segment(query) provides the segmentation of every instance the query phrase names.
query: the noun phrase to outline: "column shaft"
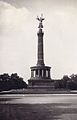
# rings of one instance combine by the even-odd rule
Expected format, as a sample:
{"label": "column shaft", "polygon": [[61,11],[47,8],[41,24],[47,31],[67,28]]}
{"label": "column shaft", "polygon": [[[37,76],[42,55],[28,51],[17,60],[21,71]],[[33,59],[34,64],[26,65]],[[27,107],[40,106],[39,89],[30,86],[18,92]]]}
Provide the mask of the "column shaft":
{"label": "column shaft", "polygon": [[37,65],[44,65],[44,59],[43,46],[43,36],[44,32],[43,34],[42,29],[39,29],[38,36],[38,53],[37,58],[38,56]]}

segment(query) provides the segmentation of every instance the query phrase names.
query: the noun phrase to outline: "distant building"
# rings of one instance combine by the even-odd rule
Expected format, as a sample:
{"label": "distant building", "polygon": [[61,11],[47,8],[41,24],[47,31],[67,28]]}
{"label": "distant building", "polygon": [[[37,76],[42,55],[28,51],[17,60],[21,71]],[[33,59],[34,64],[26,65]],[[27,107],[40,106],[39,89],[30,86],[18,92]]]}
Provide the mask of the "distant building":
{"label": "distant building", "polygon": [[37,19],[39,22],[39,24],[38,29],[39,29],[37,33],[38,39],[38,49],[37,58],[37,62],[36,66],[33,66],[29,69],[31,69],[31,77],[28,81],[28,88],[48,88],[46,89],[51,88],[53,89],[54,87],[54,83],[52,79],[51,78],[50,71],[51,67],[49,66],[45,66],[44,62],[44,58],[43,43],[43,37],[44,33],[42,29],[43,29],[43,25],[42,22],[44,19],[42,15],[40,18],[38,16]]}

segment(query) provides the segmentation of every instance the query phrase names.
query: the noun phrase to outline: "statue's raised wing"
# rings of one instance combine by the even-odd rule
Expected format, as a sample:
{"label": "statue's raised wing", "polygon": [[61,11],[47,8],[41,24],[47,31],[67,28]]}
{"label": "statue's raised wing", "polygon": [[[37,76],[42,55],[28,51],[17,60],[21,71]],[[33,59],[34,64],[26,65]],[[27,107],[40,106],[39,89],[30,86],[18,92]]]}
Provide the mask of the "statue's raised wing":
{"label": "statue's raised wing", "polygon": [[38,18],[38,15],[36,19],[40,21],[39,16]]}

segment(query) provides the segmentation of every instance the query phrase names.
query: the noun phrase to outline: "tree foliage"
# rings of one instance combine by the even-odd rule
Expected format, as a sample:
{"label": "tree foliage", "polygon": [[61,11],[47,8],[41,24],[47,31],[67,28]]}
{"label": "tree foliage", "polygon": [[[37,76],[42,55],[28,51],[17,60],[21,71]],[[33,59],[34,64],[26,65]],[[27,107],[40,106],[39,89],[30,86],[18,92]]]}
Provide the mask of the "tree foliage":
{"label": "tree foliage", "polygon": [[18,73],[13,73],[10,75],[6,73],[2,74],[0,76],[0,91],[6,90],[17,89],[27,88],[27,86],[26,82],[23,81],[23,78],[20,77],[16,74]]}
{"label": "tree foliage", "polygon": [[65,89],[72,90],[77,90],[77,74],[72,74],[72,75],[68,77],[68,75],[64,75],[62,79],[58,80],[56,80],[54,85],[55,87],[55,89],[63,89],[67,90]]}

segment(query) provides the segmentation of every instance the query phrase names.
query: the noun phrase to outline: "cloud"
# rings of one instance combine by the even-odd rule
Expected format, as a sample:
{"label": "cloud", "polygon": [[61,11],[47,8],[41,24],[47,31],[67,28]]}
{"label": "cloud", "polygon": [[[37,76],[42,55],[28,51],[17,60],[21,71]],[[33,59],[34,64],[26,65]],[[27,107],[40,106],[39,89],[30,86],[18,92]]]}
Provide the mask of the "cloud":
{"label": "cloud", "polygon": [[3,32],[7,32],[9,30],[13,30],[14,28],[14,30],[18,29],[22,29],[21,28],[24,24],[25,23],[26,23],[28,15],[29,15],[29,11],[25,8],[24,7],[20,8],[16,8],[8,3],[7,3],[0,1],[0,23],[1,31]]}
{"label": "cloud", "polygon": [[[24,0],[20,1],[22,0],[0,0],[2,1],[10,4],[15,7],[21,7]],[[27,0],[25,0],[25,1],[26,1]],[[24,4],[23,5],[24,7]]]}
{"label": "cloud", "polygon": [[[24,7],[20,8],[16,8],[10,4],[5,2],[0,1],[0,59],[1,57],[0,64],[0,73],[6,72],[10,73],[15,72],[23,74],[24,72],[23,69],[25,69],[21,66],[24,66],[26,60],[25,60],[27,57],[27,48],[25,47],[26,45],[26,41],[29,39],[26,37],[24,37],[29,35],[25,35],[27,28],[28,24],[27,26],[29,20],[28,19],[29,15],[30,15],[29,11],[25,8]],[[26,55],[24,57],[24,50]],[[22,70],[23,72],[21,72]]]}

